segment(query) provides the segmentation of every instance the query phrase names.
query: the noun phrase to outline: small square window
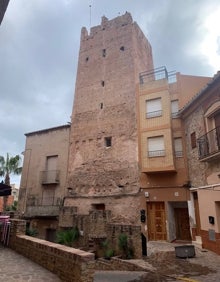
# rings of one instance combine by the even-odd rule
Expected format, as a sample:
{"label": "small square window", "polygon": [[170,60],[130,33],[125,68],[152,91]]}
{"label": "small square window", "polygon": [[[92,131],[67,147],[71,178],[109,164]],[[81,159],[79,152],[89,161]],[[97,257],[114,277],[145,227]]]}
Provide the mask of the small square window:
{"label": "small square window", "polygon": [[112,137],[105,137],[105,146],[107,147],[111,147],[112,145]]}

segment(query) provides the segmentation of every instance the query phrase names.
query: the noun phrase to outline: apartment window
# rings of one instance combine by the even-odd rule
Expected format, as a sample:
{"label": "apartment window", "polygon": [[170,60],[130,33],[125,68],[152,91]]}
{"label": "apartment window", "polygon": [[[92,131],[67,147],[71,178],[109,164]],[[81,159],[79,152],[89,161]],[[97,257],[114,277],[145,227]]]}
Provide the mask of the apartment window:
{"label": "apartment window", "polygon": [[164,136],[159,136],[155,137],[149,137],[147,141],[148,141],[148,157],[156,157],[165,156],[165,149],[164,140]]}
{"label": "apartment window", "polygon": [[161,98],[156,98],[158,99],[147,100],[146,103],[146,118],[150,118],[157,117],[162,115],[162,107]]}
{"label": "apartment window", "polygon": [[175,157],[182,157],[183,155],[183,149],[182,142],[182,138],[175,138],[174,141],[174,147],[175,153]]}
{"label": "apartment window", "polygon": [[196,148],[197,144],[196,143],[196,133],[194,132],[192,133],[191,134],[191,147],[192,149]]}
{"label": "apartment window", "polygon": [[179,107],[178,100],[173,100],[175,101],[171,101],[171,110],[172,118],[176,118],[178,115]]}
{"label": "apartment window", "polygon": [[112,137],[105,137],[105,146],[107,147],[111,147],[112,145]]}

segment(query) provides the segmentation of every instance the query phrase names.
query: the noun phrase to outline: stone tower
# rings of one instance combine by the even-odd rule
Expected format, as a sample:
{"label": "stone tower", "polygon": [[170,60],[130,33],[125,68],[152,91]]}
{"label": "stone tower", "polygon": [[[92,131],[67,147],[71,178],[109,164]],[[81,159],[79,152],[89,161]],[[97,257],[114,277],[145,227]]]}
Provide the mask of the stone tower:
{"label": "stone tower", "polygon": [[79,213],[85,214],[92,209],[101,209],[110,210],[115,218],[119,216],[132,223],[136,221],[137,215],[136,211],[139,207],[138,195],[139,187],[138,146],[136,106],[136,98],[135,91],[139,78],[139,73],[143,71],[153,69],[153,63],[151,47],[140,28],[132,19],[131,14],[127,13],[112,20],[103,17],[101,25],[92,27],[89,34],[86,28],[82,28],[74,102],[72,113],[68,176],[68,186],[74,193],[74,197],[69,200],[69,205],[77,206]]}

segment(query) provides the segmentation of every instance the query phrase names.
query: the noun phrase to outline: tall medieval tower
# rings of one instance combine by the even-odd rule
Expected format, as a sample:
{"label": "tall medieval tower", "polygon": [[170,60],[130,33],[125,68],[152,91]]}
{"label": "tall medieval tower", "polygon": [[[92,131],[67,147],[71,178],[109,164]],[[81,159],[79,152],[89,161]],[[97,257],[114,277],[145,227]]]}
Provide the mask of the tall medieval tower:
{"label": "tall medieval tower", "polygon": [[85,214],[92,209],[101,209],[110,210],[115,218],[119,216],[131,222],[135,222],[137,218],[136,210],[140,208],[138,199],[139,187],[138,147],[136,101],[135,89],[139,79],[139,73],[143,71],[153,69],[153,63],[151,47],[140,28],[132,19],[131,14],[127,13],[112,20],[103,17],[101,25],[93,27],[88,35],[86,28],[82,28],[74,102],[72,114],[68,174],[68,186],[73,192],[74,197],[69,200],[69,205],[76,206],[80,214]]}

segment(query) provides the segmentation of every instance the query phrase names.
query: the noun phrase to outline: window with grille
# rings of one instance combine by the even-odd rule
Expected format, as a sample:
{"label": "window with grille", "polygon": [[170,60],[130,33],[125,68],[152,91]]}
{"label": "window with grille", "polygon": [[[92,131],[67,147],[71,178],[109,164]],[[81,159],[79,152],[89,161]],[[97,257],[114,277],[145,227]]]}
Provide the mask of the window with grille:
{"label": "window with grille", "polygon": [[155,137],[149,137],[147,141],[148,141],[148,157],[156,157],[165,156],[165,149],[164,140],[164,136],[159,136]]}
{"label": "window with grille", "polygon": [[150,118],[157,117],[162,115],[162,107],[161,98],[155,98],[157,99],[147,100],[146,101],[146,118]]}

